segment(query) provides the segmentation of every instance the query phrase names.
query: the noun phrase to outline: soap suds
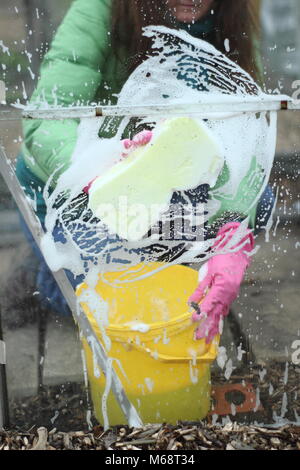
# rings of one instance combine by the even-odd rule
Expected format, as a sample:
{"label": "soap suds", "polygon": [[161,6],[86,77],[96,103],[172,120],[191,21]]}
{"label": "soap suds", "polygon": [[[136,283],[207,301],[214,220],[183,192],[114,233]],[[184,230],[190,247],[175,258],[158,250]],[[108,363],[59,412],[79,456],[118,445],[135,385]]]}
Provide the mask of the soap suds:
{"label": "soap suds", "polygon": [[[197,225],[197,238],[190,223],[185,223],[191,216],[191,200],[187,192],[181,192],[176,208],[184,209],[184,230],[178,229],[179,238],[156,240],[149,235],[135,242],[120,238],[117,233],[113,233],[87,208],[88,195],[82,191],[95,177],[101,177],[119,161],[124,150],[121,142],[125,130],[135,123],[129,116],[121,119],[116,134],[110,138],[99,138],[98,133],[101,126],[113,124],[113,120],[101,118],[81,120],[78,130],[78,138],[69,168],[58,178],[54,191],[49,194],[49,188],[53,183],[55,175],[51,177],[44,191],[47,208],[45,223],[46,231],[41,247],[49,267],[54,271],[64,268],[70,270],[76,275],[83,274],[88,286],[82,293],[79,301],[87,304],[100,329],[108,355],[111,345],[107,333],[109,306],[94,289],[99,275],[103,280],[105,272],[118,272],[158,260],[164,260],[166,266],[144,272],[142,268],[133,278],[120,276],[114,282],[115,287],[149,277],[159,270],[174,264],[198,262],[197,256],[203,254],[202,262],[213,255],[207,251],[215,240],[204,240],[204,223],[210,221],[229,205],[233,214],[241,210],[246,216],[256,204],[267,184],[273,163],[276,141],[276,112],[238,115],[229,112],[222,115],[215,115],[205,121],[205,125],[217,141],[222,143],[222,157],[225,161],[228,178],[223,178],[223,184],[211,189],[208,203],[198,203],[202,223]],[[254,96],[264,96],[263,92],[248,74],[209,44],[203,41],[192,37],[183,31],[177,31],[162,27],[147,27],[144,32],[152,41],[156,52],[139,66],[131,75],[122,89],[118,99],[118,105],[177,104],[192,103],[236,97],[238,99]],[[113,359],[109,357],[106,366],[106,385],[102,401],[102,410],[105,429],[109,426],[106,401],[111,387]],[[170,192],[170,206],[157,221],[157,234],[167,233],[174,216]],[[232,362],[227,356],[225,348],[219,348],[218,364],[224,370],[225,378],[229,379],[234,369]],[[164,120],[164,116],[153,118],[149,116],[139,120],[139,128],[150,124],[153,130]],[[90,338],[94,360],[94,374],[97,379],[101,373],[95,357],[97,342]],[[150,326],[142,322],[131,325],[131,330],[146,334]],[[198,383],[198,370],[191,360],[189,365],[191,383]],[[142,394],[153,389],[153,381],[149,378],[140,386]],[[58,228],[65,241],[54,241],[53,234]],[[248,222],[246,218],[238,235],[239,239],[243,238]],[[166,345],[170,341],[164,329],[163,338],[155,338],[154,342],[161,340]],[[237,355],[240,361],[244,352],[240,348]],[[203,123],[201,114],[192,116]],[[4,44],[0,42],[3,52],[9,53]],[[285,415],[285,402],[281,414]],[[224,46],[230,48],[229,40]],[[23,87],[23,94],[27,96]],[[230,249],[234,250],[234,243]]]}

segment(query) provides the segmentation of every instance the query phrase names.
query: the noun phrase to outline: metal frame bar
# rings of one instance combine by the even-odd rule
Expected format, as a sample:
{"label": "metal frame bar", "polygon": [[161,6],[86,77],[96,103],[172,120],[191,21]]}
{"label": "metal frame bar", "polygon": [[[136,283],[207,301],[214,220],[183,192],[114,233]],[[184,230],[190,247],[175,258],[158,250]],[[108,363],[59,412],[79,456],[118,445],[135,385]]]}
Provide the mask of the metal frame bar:
{"label": "metal frame bar", "polygon": [[177,115],[197,114],[203,117],[220,118],[229,117],[236,113],[251,113],[288,110],[300,110],[300,101],[294,100],[290,97],[286,95],[264,95],[261,97],[234,97],[225,95],[217,101],[207,98],[201,102],[197,103],[187,103],[171,105],[121,106],[123,105],[109,106],[74,106],[68,107],[50,106],[46,106],[38,108],[30,106],[22,107],[14,107],[3,109],[0,113],[0,120],[33,119],[42,119],[49,120],[89,118],[112,116],[110,117],[125,116],[140,117],[162,115],[160,116]]}
{"label": "metal frame bar", "polygon": [[[72,312],[73,317],[75,322],[86,339],[90,347],[94,350],[98,364],[106,376],[107,366],[107,355],[105,350],[96,335],[88,319],[79,305],[73,288],[68,279],[64,270],[52,273]],[[40,242],[44,232],[40,223],[27,199],[21,186],[15,174],[14,170],[8,162],[4,150],[0,144],[0,171],[16,203],[38,246],[40,246]],[[129,400],[123,388],[121,381],[112,367],[112,383],[111,387],[116,399],[130,426],[142,426],[143,424],[139,415],[135,407]],[[98,348],[92,348],[94,341],[97,342]]]}

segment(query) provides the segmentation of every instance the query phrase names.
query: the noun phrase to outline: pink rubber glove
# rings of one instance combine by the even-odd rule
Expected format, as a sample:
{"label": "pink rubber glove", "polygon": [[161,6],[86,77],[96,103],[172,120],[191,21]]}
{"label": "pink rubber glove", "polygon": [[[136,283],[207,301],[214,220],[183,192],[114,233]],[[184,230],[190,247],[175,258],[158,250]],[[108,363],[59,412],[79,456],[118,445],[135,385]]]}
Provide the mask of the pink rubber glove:
{"label": "pink rubber glove", "polygon": [[254,237],[249,229],[245,237],[234,245],[231,241],[241,224],[237,222],[225,224],[218,232],[217,240],[211,249],[216,250],[228,250],[228,244],[230,244],[230,249],[235,251],[224,254],[217,254],[211,258],[200,270],[200,277],[202,273],[202,278],[196,290],[189,299],[189,303],[196,311],[192,316],[193,322],[200,322],[195,334],[196,339],[206,338],[206,343],[210,343],[215,335],[220,334],[220,320],[228,314],[231,303],[237,298],[245,272],[250,263],[250,258],[249,253],[254,249]]}
{"label": "pink rubber glove", "polygon": [[89,184],[83,188],[83,190],[87,195],[89,192],[89,190],[92,184],[97,178],[97,177],[95,178],[89,182]]}
{"label": "pink rubber glove", "polygon": [[[127,152],[122,153],[122,158],[126,158],[132,151],[141,146],[145,145],[151,141],[153,133],[151,132],[153,131],[145,130],[138,133],[138,134],[134,136],[133,140],[128,139],[124,139],[122,142],[124,147],[127,151]],[[96,177],[86,186],[82,189],[87,195],[89,192],[89,190],[92,184],[95,180],[98,177]]]}
{"label": "pink rubber glove", "polygon": [[135,135],[132,140],[128,139],[124,139],[122,142],[126,150],[129,150],[129,152],[125,152],[121,155],[126,158],[132,151],[141,146],[148,144],[152,138],[153,134],[152,131],[146,130],[144,130]]}

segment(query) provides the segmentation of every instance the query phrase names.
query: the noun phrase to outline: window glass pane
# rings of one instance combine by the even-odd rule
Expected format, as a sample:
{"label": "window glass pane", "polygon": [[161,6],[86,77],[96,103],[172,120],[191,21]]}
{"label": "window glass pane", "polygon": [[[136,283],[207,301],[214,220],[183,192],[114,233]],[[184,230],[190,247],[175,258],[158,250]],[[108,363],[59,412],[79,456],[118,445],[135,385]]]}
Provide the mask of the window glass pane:
{"label": "window glass pane", "polygon": [[[272,225],[266,224],[256,237],[257,251],[248,270],[239,294],[224,322],[218,357],[212,364],[212,408],[209,419],[214,423],[233,421],[240,423],[281,424],[287,422],[299,422],[300,406],[299,374],[300,370],[299,269],[300,254],[299,227],[300,200],[299,195],[300,111],[282,112],[278,113],[276,155],[269,182],[269,189],[276,197]],[[90,412],[94,411],[92,399],[86,390],[81,345],[78,329],[66,305],[60,301],[55,308],[49,306],[46,297],[54,298],[54,282],[46,267],[34,253],[36,247],[32,241],[4,179],[0,176],[0,307],[2,327],[7,353],[6,373],[9,403],[10,427],[26,429],[41,425],[63,431],[85,429],[98,421]],[[1,0],[0,9],[0,101],[7,103],[0,106],[0,139],[6,159],[14,170],[21,151],[24,137],[21,117],[10,119],[3,118],[12,104],[27,105],[39,81],[41,63],[52,42],[54,36],[72,2],[68,0]],[[259,47],[262,57],[264,88],[267,93],[284,94],[300,99],[300,35],[299,31],[300,5],[297,0],[261,0],[259,20],[262,29]],[[151,377],[140,394],[151,392]],[[114,76],[106,62],[103,74],[108,77]],[[61,77],[56,75],[57,84],[53,83],[54,88],[61,83]],[[46,136],[49,129],[46,125],[43,131]],[[97,86],[94,95],[97,102]],[[57,56],[56,61],[65,59]]]}

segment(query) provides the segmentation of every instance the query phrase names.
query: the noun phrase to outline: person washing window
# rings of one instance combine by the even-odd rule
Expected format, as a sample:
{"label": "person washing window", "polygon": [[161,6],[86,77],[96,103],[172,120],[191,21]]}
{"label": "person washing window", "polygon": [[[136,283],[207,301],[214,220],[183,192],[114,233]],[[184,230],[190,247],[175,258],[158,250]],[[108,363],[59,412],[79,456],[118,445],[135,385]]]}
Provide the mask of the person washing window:
{"label": "person washing window", "polygon": [[[117,96],[132,71],[145,60],[151,49],[150,39],[142,35],[142,28],[149,25],[162,25],[177,29],[183,29],[196,38],[205,40],[236,62],[256,80],[260,80],[262,75],[258,49],[258,39],[255,21],[255,2],[247,0],[150,0],[89,0],[87,8],[87,0],[75,0],[58,30],[41,66],[40,79],[31,99],[31,104],[46,102],[51,105],[69,106],[88,105],[92,103],[116,104]],[[272,207],[273,195],[268,187],[253,213],[245,214],[242,209],[235,220],[228,219],[224,216],[215,235],[221,248],[225,246],[239,228],[241,221],[250,215],[250,227],[234,253],[213,256],[202,270],[202,281],[187,301],[196,309],[192,319],[197,322],[204,315],[205,319],[196,330],[196,338],[205,337],[208,343],[219,330],[220,320],[227,315],[231,304],[236,298],[246,270],[250,262],[250,254],[254,247],[253,231],[259,227],[260,214],[266,206]],[[43,225],[45,220],[46,206],[43,196],[43,189],[50,176],[55,175],[55,181],[69,166],[76,143],[79,119],[53,121],[32,120],[24,122],[24,143],[17,162],[17,175],[28,196],[36,200],[37,214]],[[52,308],[61,314],[70,314],[68,308],[42,256],[23,222],[23,227],[40,261],[37,282],[37,289],[44,300],[48,299]],[[143,145],[151,140],[151,133],[147,133],[147,141],[139,139],[141,128],[133,129],[124,137],[127,147],[133,142]],[[81,281],[69,273],[69,278],[74,286]],[[99,136],[108,137],[105,126],[99,131]],[[191,286],[192,293],[196,286]],[[198,306],[204,296],[204,301]]]}

